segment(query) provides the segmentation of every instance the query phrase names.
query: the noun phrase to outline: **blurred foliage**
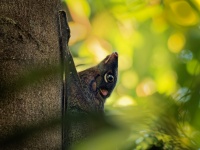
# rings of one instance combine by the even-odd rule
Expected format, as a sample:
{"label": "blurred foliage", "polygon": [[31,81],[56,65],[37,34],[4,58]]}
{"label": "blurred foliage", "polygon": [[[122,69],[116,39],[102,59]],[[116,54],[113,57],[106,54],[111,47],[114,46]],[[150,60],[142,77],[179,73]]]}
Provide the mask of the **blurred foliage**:
{"label": "blurred foliage", "polygon": [[106,102],[106,115],[111,119],[113,123],[119,126],[120,130],[107,130],[92,138],[82,145],[77,146],[75,149],[93,149],[93,145],[97,149],[109,150],[118,148],[127,150],[160,149],[200,149],[200,104],[200,93],[199,89],[200,83],[200,53],[199,49],[200,45],[200,0],[96,0],[66,0],[65,2],[70,12],[71,20],[69,23],[71,30],[70,48],[75,58],[78,70],[84,69],[91,65],[95,65],[107,55],[114,51],[119,52],[119,77],[117,86],[112,95]]}

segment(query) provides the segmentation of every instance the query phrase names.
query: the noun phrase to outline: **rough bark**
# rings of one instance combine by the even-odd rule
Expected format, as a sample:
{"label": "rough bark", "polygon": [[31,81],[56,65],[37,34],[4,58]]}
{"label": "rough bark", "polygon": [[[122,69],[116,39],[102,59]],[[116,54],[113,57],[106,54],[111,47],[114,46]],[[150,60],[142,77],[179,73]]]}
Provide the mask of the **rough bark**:
{"label": "rough bark", "polygon": [[[0,3],[0,91],[0,142],[4,145],[4,149],[61,149],[61,128],[57,119],[60,119],[61,111],[61,89],[60,78],[58,74],[54,74],[54,70],[59,63],[60,56],[59,51],[57,20],[58,11],[60,7],[60,0],[1,0]],[[38,81],[40,75],[44,78]],[[37,72],[38,68],[42,71]],[[34,70],[30,74],[30,70]],[[25,73],[25,77],[21,75]],[[38,82],[31,83],[36,80]],[[26,82],[23,80],[30,80]],[[3,145],[0,145],[1,149]]]}

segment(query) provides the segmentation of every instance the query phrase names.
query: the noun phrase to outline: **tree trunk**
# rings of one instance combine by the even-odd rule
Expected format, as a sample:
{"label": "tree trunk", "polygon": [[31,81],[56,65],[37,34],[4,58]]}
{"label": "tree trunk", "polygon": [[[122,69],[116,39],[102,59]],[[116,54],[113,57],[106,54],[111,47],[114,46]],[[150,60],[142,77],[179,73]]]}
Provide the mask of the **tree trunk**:
{"label": "tree trunk", "polygon": [[58,119],[61,119],[61,86],[60,75],[55,73],[58,65],[60,64],[60,54],[59,50],[57,22],[58,11],[60,8],[60,0],[1,0],[0,3],[0,91],[0,137],[1,143],[0,147],[4,149],[61,149],[61,127]]}

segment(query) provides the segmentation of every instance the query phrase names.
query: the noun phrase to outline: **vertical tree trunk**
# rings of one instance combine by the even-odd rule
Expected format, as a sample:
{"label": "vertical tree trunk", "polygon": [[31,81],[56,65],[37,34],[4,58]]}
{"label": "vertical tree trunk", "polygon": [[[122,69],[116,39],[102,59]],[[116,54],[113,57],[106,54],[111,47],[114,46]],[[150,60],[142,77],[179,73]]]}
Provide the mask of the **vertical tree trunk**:
{"label": "vertical tree trunk", "polygon": [[[50,120],[53,118],[61,118],[61,87],[59,75],[53,75],[47,76],[43,79],[35,83],[26,85],[25,80],[18,80],[21,75],[35,69],[42,69],[41,72],[47,69],[47,74],[54,71],[55,67],[51,67],[54,66],[59,65],[60,56],[58,38],[57,19],[58,11],[60,7],[60,0],[1,0],[0,3],[0,91],[0,136],[1,144],[4,144],[4,149],[61,149],[61,128],[59,124],[55,126]],[[37,130],[42,128],[42,125],[49,125],[49,129],[42,130],[42,132],[36,132]],[[31,74],[24,79],[29,79],[33,80],[37,77]],[[22,82],[13,82],[15,79]],[[17,89],[13,89],[13,87],[17,87]],[[36,72],[37,75],[41,73]],[[18,141],[15,143],[12,141]]]}

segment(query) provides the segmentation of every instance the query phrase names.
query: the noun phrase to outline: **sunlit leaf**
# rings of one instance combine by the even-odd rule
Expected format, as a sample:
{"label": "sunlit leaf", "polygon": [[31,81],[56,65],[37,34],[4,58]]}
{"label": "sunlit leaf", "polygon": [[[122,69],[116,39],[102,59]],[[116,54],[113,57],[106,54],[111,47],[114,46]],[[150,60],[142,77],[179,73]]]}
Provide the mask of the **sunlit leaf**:
{"label": "sunlit leaf", "polygon": [[172,34],[169,38],[168,43],[169,50],[175,53],[177,53],[181,51],[185,44],[185,38],[183,34],[181,33],[176,33]]}
{"label": "sunlit leaf", "polygon": [[135,72],[131,70],[129,71],[127,71],[122,74],[121,80],[121,84],[128,89],[133,89],[136,85],[138,82],[139,78],[136,72]]}
{"label": "sunlit leaf", "polygon": [[189,3],[185,0],[181,0],[179,1],[172,1],[168,3],[170,4],[168,4],[171,10],[170,9],[169,15],[168,17],[176,23],[183,26],[192,26],[197,24],[199,20],[199,19],[196,13],[192,8]]}
{"label": "sunlit leaf", "polygon": [[187,63],[187,69],[188,73],[190,73],[192,75],[198,75],[200,72],[200,64],[198,60],[194,59],[190,61]]}

